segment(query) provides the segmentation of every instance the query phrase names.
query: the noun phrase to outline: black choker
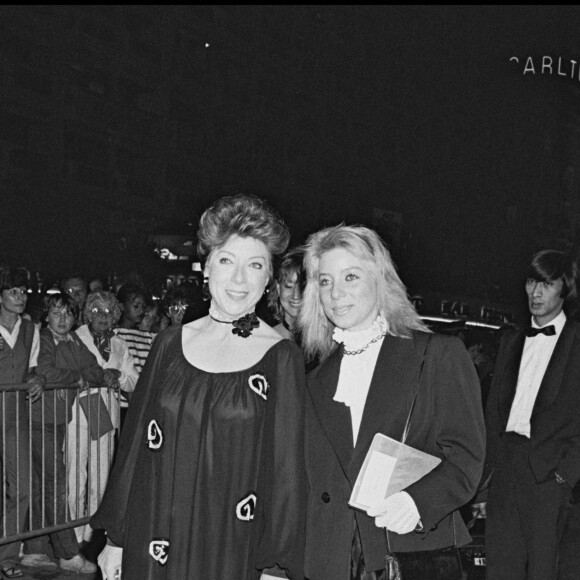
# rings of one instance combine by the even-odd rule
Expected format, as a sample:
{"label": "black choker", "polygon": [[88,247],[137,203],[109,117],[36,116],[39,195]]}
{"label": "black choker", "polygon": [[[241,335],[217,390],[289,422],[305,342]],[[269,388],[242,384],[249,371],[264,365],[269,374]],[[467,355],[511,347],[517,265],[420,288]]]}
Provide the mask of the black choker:
{"label": "black choker", "polygon": [[211,318],[217,322],[233,325],[232,333],[244,338],[249,337],[254,329],[259,327],[260,322],[255,312],[251,312],[240,318],[232,321],[220,320],[210,313]]}

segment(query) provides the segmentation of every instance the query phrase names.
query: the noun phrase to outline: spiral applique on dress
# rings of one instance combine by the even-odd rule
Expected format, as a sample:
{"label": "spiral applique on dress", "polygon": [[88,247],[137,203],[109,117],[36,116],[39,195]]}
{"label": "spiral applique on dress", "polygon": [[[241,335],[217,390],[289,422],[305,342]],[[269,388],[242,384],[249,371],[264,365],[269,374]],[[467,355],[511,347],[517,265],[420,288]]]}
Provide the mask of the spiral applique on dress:
{"label": "spiral applique on dress", "polygon": [[239,502],[236,507],[236,515],[239,520],[244,521],[251,521],[254,517],[257,499],[255,493],[251,493]]}
{"label": "spiral applique on dress", "polygon": [[147,445],[150,450],[157,451],[161,449],[164,440],[162,431],[158,424],[155,420],[151,420],[147,428]]}
{"label": "spiral applique on dress", "polygon": [[254,374],[249,377],[248,382],[249,386],[253,391],[265,400],[267,400],[267,398],[270,387],[266,379],[263,375],[259,374]]}
{"label": "spiral applique on dress", "polygon": [[162,566],[164,566],[168,560],[169,548],[169,541],[165,539],[155,539],[150,542],[149,549],[149,555],[157,562]]}

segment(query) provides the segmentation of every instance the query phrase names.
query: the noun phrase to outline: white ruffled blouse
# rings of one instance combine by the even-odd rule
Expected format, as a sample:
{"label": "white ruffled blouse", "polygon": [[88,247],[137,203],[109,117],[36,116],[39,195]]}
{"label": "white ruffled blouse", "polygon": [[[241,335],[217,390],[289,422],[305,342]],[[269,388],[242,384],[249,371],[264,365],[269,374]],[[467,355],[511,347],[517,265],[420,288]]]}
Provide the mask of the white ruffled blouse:
{"label": "white ruffled blouse", "polygon": [[[353,446],[356,445],[365,404],[377,360],[385,335],[388,330],[388,324],[382,316],[378,316],[370,328],[360,331],[351,331],[335,328],[333,335],[333,340],[344,344],[345,352],[341,362],[339,378],[334,400],[343,403],[350,408],[353,436]],[[355,354],[347,354],[347,352],[354,352],[365,349]]]}

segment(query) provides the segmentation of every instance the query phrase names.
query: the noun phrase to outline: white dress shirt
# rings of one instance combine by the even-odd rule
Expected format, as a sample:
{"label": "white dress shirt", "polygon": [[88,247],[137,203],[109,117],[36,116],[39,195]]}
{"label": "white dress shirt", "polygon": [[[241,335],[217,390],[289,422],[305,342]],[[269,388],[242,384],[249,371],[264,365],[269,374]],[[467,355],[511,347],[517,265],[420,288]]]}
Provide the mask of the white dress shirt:
{"label": "white dress shirt", "polygon": [[[552,336],[540,334],[534,337],[526,337],[519,369],[516,391],[506,428],[506,432],[515,432],[529,438],[531,433],[530,421],[534,405],[545,373],[558,339],[566,322],[566,316],[562,310],[548,325],[554,325],[556,334]],[[535,323],[532,317],[532,328],[541,328]]]}

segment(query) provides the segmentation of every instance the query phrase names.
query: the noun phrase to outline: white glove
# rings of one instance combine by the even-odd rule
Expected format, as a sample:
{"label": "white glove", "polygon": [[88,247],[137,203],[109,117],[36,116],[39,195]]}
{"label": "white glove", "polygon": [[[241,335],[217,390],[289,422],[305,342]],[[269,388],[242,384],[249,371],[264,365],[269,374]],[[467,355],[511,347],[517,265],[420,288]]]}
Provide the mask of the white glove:
{"label": "white glove", "polygon": [[106,545],[98,557],[98,564],[101,570],[103,580],[121,580],[121,573],[123,549],[119,547],[108,545]]}
{"label": "white glove", "polygon": [[408,493],[401,491],[390,496],[378,504],[366,510],[368,515],[375,518],[375,525],[398,534],[405,534],[415,530],[420,521],[420,515],[412,498]]}

